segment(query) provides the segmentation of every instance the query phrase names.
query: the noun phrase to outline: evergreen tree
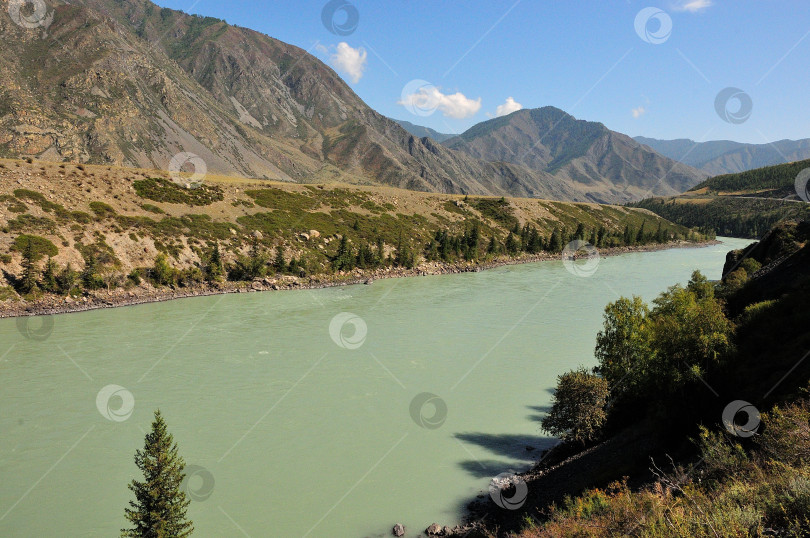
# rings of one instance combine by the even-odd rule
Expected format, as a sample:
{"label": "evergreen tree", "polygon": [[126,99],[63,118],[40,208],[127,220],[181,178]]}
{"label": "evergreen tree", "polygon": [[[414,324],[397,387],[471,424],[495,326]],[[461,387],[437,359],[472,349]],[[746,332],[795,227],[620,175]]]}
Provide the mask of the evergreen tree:
{"label": "evergreen tree", "polygon": [[178,452],[178,448],[167,428],[159,410],[157,409],[150,433],[146,434],[143,450],[136,450],[135,463],[145,476],[143,481],[132,480],[128,487],[135,495],[135,500],[130,500],[129,507],[125,509],[125,517],[134,527],[120,531],[123,538],[184,538],[190,536],[194,530],[193,522],[187,519],[187,511],[190,501],[181,489],[184,473],[185,462]]}
{"label": "evergreen tree", "polygon": [[574,238],[576,240],[584,240],[585,238],[585,231],[584,224],[580,222],[577,227]]}
{"label": "evergreen tree", "polygon": [[221,280],[225,273],[224,266],[220,250],[218,244],[215,244],[210,255],[206,269],[206,276],[209,281],[217,281]]}
{"label": "evergreen tree", "polygon": [[401,231],[396,251],[396,255],[393,263],[397,266],[409,268],[413,268],[415,264],[414,256],[407,241],[403,240]]}
{"label": "evergreen tree", "polygon": [[65,294],[69,294],[75,287],[79,277],[78,271],[73,270],[72,266],[69,262],[64,269],[57,276],[56,280],[59,292]]}
{"label": "evergreen tree", "polygon": [[30,293],[38,289],[38,279],[36,263],[36,255],[33,242],[29,240],[25,244],[22,254],[22,264],[23,272],[20,285],[21,291],[24,293]]}
{"label": "evergreen tree", "polygon": [[341,238],[335,258],[333,260],[333,269],[336,271],[350,271],[354,266],[355,256],[351,247],[348,243],[348,240],[345,233]]}
{"label": "evergreen tree", "polygon": [[103,286],[103,282],[99,274],[98,260],[95,255],[91,253],[87,257],[85,261],[85,268],[81,275],[81,281],[83,286],[88,289],[97,289]]}
{"label": "evergreen tree", "polygon": [[563,251],[563,247],[561,233],[559,229],[555,227],[550,238],[548,250],[555,253]]}
{"label": "evergreen tree", "polygon": [[284,256],[284,249],[282,245],[278,245],[276,248],[276,255],[273,263],[273,267],[276,272],[280,274],[285,272],[287,269],[287,265]]}
{"label": "evergreen tree", "polygon": [[597,233],[597,242],[593,245],[600,247],[604,245],[604,240],[607,233],[605,227],[601,225]]}
{"label": "evergreen tree", "polygon": [[382,264],[385,260],[385,254],[384,241],[382,237],[378,237],[376,247],[377,251],[378,265]]}
{"label": "evergreen tree", "polygon": [[57,272],[58,267],[55,261],[49,256],[44,268],[42,278],[42,286],[44,290],[53,293],[58,293]]}
{"label": "evergreen tree", "polygon": [[497,240],[494,235],[492,236],[489,242],[487,249],[487,254],[490,255],[497,255],[499,250],[499,246]]}
{"label": "evergreen tree", "polygon": [[520,249],[520,246],[517,239],[516,239],[514,233],[510,232],[506,240],[505,244],[505,248],[508,254],[512,255],[516,255]]}

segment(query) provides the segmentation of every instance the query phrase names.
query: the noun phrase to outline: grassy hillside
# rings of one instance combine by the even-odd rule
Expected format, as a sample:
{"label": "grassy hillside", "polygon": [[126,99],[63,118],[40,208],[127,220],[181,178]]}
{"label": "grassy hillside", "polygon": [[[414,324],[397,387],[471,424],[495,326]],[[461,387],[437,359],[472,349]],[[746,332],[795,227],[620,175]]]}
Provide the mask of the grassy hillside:
{"label": "grassy hillside", "polygon": [[351,272],[386,271],[459,262],[473,264],[559,252],[573,238],[583,238],[602,248],[702,238],[696,233],[639,209],[527,199],[482,198],[421,193],[391,188],[336,185],[299,185],[207,175],[204,185],[182,186],[160,171],[97,166],[3,160],[0,164],[0,266],[6,298],[24,296],[35,301],[44,291],[75,296],[99,290],[127,289],[136,293],[149,286],[174,288],[244,282],[269,276],[285,276],[291,279],[336,278]]}
{"label": "grassy hillside", "polygon": [[810,160],[806,160],[737,173],[712,177],[682,195],[675,197],[646,199],[629,205],[645,208],[668,219],[688,227],[696,227],[708,233],[714,232],[719,235],[758,238],[780,221],[810,218],[810,206],[797,196],[795,188],[796,179],[800,172],[810,167]]}

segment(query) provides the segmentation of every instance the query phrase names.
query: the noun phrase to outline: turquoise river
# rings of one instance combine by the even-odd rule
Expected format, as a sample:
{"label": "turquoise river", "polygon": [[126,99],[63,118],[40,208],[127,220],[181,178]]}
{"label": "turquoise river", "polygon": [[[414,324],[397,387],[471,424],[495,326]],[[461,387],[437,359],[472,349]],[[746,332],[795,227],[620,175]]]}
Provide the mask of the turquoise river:
{"label": "turquoise river", "polygon": [[621,296],[638,295],[648,301],[673,284],[686,282],[694,268],[719,279],[727,251],[749,244],[746,240],[722,239],[724,243],[704,248],[676,249],[603,258],[591,277],[576,276],[557,261],[510,266],[477,273],[381,280],[367,286],[216,296],[42,318],[0,320],[0,537],[117,536],[126,523],[123,511],[131,495],[126,486],[137,474],[132,455],[141,446],[155,409],[160,408],[187,464],[191,516],[198,537],[388,536],[394,523],[404,523],[411,537],[435,521],[443,525],[457,523],[467,502],[486,490],[491,478],[502,472],[525,470],[553,440],[542,435],[538,421],[550,400],[557,375],[579,365],[593,366],[593,347],[605,304]]}

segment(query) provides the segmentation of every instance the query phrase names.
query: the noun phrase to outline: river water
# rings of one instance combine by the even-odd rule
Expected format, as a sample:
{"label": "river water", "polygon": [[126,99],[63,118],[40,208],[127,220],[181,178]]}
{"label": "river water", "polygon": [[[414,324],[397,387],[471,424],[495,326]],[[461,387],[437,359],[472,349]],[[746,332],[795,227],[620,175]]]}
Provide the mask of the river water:
{"label": "river water", "polygon": [[0,536],[115,536],[126,523],[123,510],[131,496],[125,485],[138,474],[132,458],[159,407],[192,475],[186,486],[193,501],[189,510],[199,536],[328,536],[333,537],[388,536],[394,523],[402,522],[413,536],[433,521],[451,525],[458,521],[465,503],[487,489],[490,479],[501,472],[525,470],[552,441],[540,432],[538,420],[549,403],[557,375],[578,365],[593,366],[593,346],[606,303],[636,293],[648,301],[672,284],[687,281],[694,268],[719,279],[727,250],[747,245],[747,240],[726,239],[712,247],[629,254],[602,259],[591,277],[576,276],[557,261],[518,265],[477,273],[375,281],[371,286],[208,297],[27,320],[0,320]]}

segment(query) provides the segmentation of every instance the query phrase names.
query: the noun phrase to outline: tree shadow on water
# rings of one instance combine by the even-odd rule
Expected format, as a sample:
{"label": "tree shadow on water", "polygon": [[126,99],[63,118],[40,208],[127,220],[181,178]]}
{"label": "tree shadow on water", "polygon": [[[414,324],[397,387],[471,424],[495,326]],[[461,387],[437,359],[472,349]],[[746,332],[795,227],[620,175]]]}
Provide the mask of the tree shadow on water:
{"label": "tree shadow on water", "polygon": [[539,460],[545,450],[555,445],[558,441],[554,438],[537,435],[513,434],[491,434],[476,432],[458,433],[453,436],[463,445],[476,445],[485,449],[504,460],[486,459],[476,459],[459,462],[459,464],[464,470],[477,477],[493,477],[516,467],[524,468]]}
{"label": "tree shadow on water", "polygon": [[527,416],[528,419],[539,423],[551,410],[551,406],[527,406],[527,408],[538,414],[531,414]]}

